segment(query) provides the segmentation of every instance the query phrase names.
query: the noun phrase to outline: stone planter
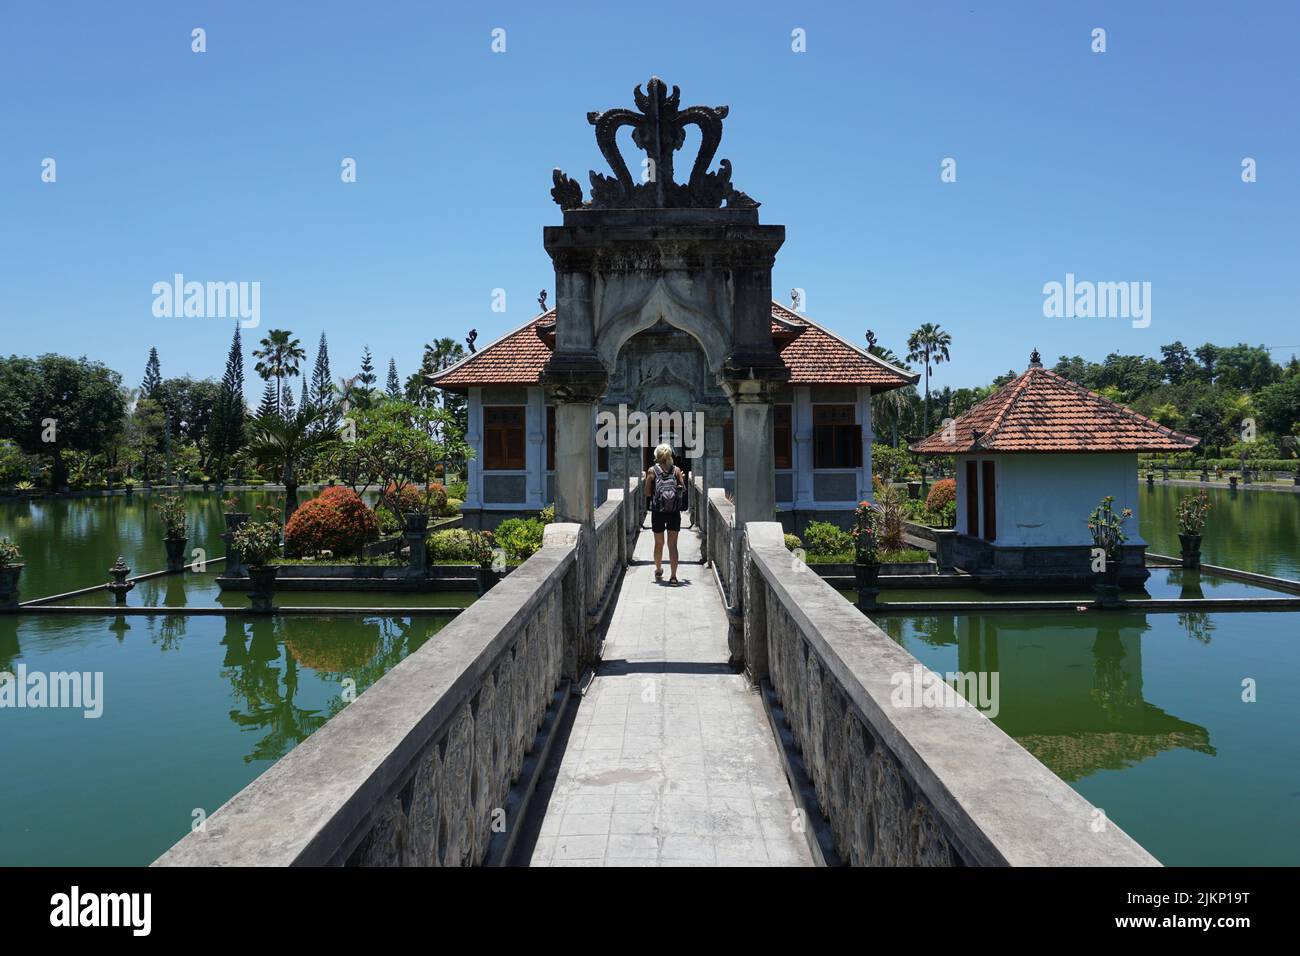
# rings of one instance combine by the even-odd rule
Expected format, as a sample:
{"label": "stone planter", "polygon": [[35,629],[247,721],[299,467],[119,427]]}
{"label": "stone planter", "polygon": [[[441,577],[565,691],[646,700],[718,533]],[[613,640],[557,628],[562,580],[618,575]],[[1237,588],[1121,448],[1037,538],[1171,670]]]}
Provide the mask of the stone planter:
{"label": "stone planter", "polygon": [[185,567],[185,555],[187,538],[165,538],[164,543],[166,551],[166,570],[171,573],[182,572]]}
{"label": "stone planter", "polygon": [[19,580],[25,564],[15,564],[0,568],[0,608],[12,608],[17,606],[19,599]]}
{"label": "stone planter", "polygon": [[1119,581],[1122,569],[1122,556],[1116,555],[1113,559],[1108,556],[1105,570],[1098,575],[1093,587],[1098,596],[1098,606],[1109,608],[1119,607],[1121,603]]}
{"label": "stone planter", "polygon": [[953,559],[956,534],[956,529],[932,529],[933,538],[936,544],[936,553],[935,557],[938,572],[942,574],[952,573],[954,569]]}
{"label": "stone planter", "polygon": [[863,610],[876,607],[879,592],[878,581],[881,567],[878,562],[870,563],[859,563],[854,564],[855,587],[858,597],[858,607]]}
{"label": "stone planter", "polygon": [[484,595],[501,579],[502,573],[490,568],[480,567],[476,569],[477,583],[477,593],[480,598]]}
{"label": "stone planter", "polygon": [[247,522],[250,516],[248,513],[224,513],[226,531],[222,534],[226,545],[226,559],[223,570],[223,576],[232,577],[242,577],[247,575],[247,570],[242,560],[242,556],[237,548],[233,544],[234,533]]}
{"label": "stone planter", "polygon": [[916,480],[909,480],[907,483],[907,492],[909,500],[919,500],[922,483]]}
{"label": "stone planter", "polygon": [[273,609],[272,602],[276,578],[280,568],[275,565],[250,566],[246,569],[251,584],[251,588],[248,595],[252,605],[252,611],[259,613],[271,613]]}
{"label": "stone planter", "polygon": [[1230,489],[1234,491],[1238,489],[1238,480],[1239,480],[1237,475],[1230,475],[1229,478]]}
{"label": "stone planter", "polygon": [[1200,567],[1200,549],[1201,535],[1180,533],[1178,536],[1181,544],[1181,551],[1182,567],[1186,569],[1195,569]]}
{"label": "stone planter", "polygon": [[429,519],[427,515],[418,513],[408,513],[404,515],[405,525],[402,536],[409,550],[407,569],[407,577],[426,577],[428,572],[428,563],[426,547]]}

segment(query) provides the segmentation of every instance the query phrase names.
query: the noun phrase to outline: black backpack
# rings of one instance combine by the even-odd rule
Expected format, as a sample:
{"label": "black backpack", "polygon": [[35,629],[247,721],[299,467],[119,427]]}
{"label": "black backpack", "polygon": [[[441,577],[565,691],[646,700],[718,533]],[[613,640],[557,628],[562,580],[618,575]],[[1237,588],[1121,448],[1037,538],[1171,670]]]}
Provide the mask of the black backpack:
{"label": "black backpack", "polygon": [[681,487],[676,478],[675,469],[671,469],[665,473],[657,462],[653,467],[655,479],[651,502],[652,511],[659,513],[670,513],[680,511],[683,498]]}

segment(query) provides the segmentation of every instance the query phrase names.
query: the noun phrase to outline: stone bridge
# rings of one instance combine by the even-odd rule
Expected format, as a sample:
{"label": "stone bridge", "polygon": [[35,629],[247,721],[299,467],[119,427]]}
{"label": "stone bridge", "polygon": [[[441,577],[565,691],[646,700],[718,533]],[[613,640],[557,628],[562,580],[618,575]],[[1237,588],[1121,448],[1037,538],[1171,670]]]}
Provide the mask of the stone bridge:
{"label": "stone bridge", "polygon": [[[791,375],[773,344],[771,272],[785,227],[759,223],[757,202],[734,187],[727,159],[710,172],[727,107],[681,106],[678,89],[653,78],[634,93],[638,110],[614,109],[587,115],[613,176],[591,173],[591,199],[560,170],[552,174],[564,224],[544,228],[544,244],[555,266],[556,316],[542,382],[555,409],[557,523],[548,526],[540,551],[163,856],[162,864],[397,865],[710,863],[905,865],[1154,864],[1151,856],[945,684],[938,706],[893,706],[894,679],[920,664],[786,550],[775,516],[773,395]],[[682,586],[658,585],[649,566],[639,447],[608,447],[609,497],[597,507],[595,415],[620,352],[633,336],[661,322],[692,335],[731,408],[735,504],[723,494],[723,437],[716,407],[681,408],[706,417],[705,466],[694,486]],[[627,125],[656,175],[637,183],[619,151],[616,133]],[[700,152],[685,183],[673,181],[674,152],[686,142],[688,125],[700,131]]]}
{"label": "stone bridge", "polygon": [[596,508],[594,525],[551,524],[542,549],[426,644],[159,858],[157,865],[915,865],[1155,865],[1148,853],[978,711],[959,705],[947,685],[942,707],[903,707],[891,703],[891,676],[911,673],[918,662],[785,549],[779,524],[755,521],[737,529],[731,502],[696,481],[678,588],[655,583],[638,478]]}

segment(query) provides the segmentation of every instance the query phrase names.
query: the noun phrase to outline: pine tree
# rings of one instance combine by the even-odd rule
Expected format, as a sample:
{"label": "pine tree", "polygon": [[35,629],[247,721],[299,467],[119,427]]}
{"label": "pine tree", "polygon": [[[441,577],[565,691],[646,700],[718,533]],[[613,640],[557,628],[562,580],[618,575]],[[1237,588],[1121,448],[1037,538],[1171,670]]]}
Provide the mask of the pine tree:
{"label": "pine tree", "polygon": [[322,429],[329,431],[336,431],[340,423],[335,401],[336,393],[331,371],[326,335],[322,332],[311,378],[311,398],[313,406],[325,411],[325,418],[322,422]]}
{"label": "pine tree", "polygon": [[377,376],[374,370],[373,359],[370,349],[367,344],[364,348],[360,372],[353,393],[354,401],[357,407],[364,409],[372,405]]}
{"label": "pine tree", "polygon": [[389,398],[398,399],[402,398],[402,389],[394,358],[390,358],[387,380],[387,394]]}
{"label": "pine tree", "polygon": [[257,411],[258,417],[278,417],[280,413],[280,406],[277,400],[278,391],[274,380],[267,379],[261,403]]}
{"label": "pine tree", "polygon": [[160,363],[156,347],[151,347],[140,391],[142,398],[152,398],[162,381],[160,371]]}
{"label": "pine tree", "polygon": [[214,408],[211,432],[218,481],[224,481],[227,470],[227,461],[241,448],[246,414],[246,400],[244,394],[244,374],[240,328],[236,324],[216,404]]}
{"label": "pine tree", "polygon": [[305,375],[302,382],[299,404],[299,408],[304,412],[309,411],[312,407],[309,391],[308,381]]}
{"label": "pine tree", "polygon": [[295,416],[295,402],[291,387],[286,385],[283,390],[283,395],[281,403],[281,417],[287,421],[291,421]]}

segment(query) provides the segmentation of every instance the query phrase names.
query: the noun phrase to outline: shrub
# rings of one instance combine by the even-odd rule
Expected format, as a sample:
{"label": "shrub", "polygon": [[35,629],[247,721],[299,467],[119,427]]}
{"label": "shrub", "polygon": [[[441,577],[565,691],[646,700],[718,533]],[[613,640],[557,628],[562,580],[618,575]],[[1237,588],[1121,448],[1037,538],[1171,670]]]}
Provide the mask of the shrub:
{"label": "shrub", "polygon": [[17,544],[6,538],[0,540],[0,569],[14,566],[22,563],[22,557],[21,552]]}
{"label": "shrub", "polygon": [[937,514],[942,512],[945,505],[956,501],[956,484],[955,479],[942,479],[931,487],[926,499],[925,506],[928,511]]}
{"label": "shrub", "polygon": [[448,483],[446,487],[449,498],[456,499],[462,501],[467,497],[468,491],[468,487],[467,482],[462,481]]}
{"label": "shrub", "polygon": [[495,532],[496,543],[503,548],[509,560],[523,562],[541,548],[545,524],[537,518],[511,518],[500,523]]}
{"label": "shrub", "polygon": [[1207,494],[1203,490],[1183,497],[1178,504],[1177,513],[1180,534],[1197,535],[1202,533],[1211,505]]}
{"label": "shrub", "polygon": [[358,554],[366,543],[379,537],[379,525],[375,516],[356,493],[346,487],[332,487],[326,489],[317,497],[301,505],[292,515],[285,529],[285,548],[290,556],[314,555],[326,550],[340,556]]}
{"label": "shrub", "polygon": [[835,554],[851,550],[853,546],[852,535],[829,522],[813,521],[806,526],[803,538],[806,549],[810,554]]}
{"label": "shrub", "polygon": [[430,561],[457,561],[474,562],[472,533],[465,529],[451,529],[449,530],[432,532],[427,539],[426,550]]}
{"label": "shrub", "polygon": [[803,548],[803,544],[799,537],[793,534],[784,534],[784,542],[787,549],[792,552],[798,549]]}
{"label": "shrub", "polygon": [[407,513],[419,513],[437,516],[448,514],[449,493],[446,487],[439,483],[432,483],[423,488],[416,484],[406,484],[398,494],[394,485],[390,484],[384,489],[380,500],[383,506],[398,516],[398,526],[402,524],[401,517]]}

